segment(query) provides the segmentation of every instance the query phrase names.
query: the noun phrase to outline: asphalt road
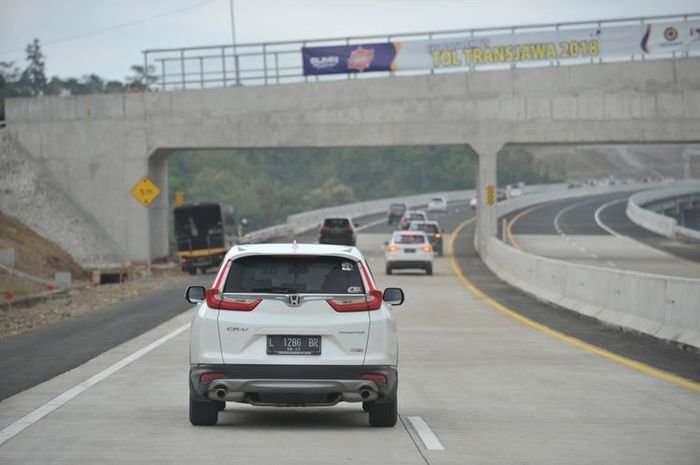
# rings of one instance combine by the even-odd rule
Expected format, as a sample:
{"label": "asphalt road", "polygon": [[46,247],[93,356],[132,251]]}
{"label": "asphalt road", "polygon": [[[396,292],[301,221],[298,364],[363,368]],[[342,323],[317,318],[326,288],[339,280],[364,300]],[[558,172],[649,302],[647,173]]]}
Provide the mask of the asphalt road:
{"label": "asphalt road", "polygon": [[[366,416],[357,404],[343,404],[330,408],[263,408],[229,403],[217,427],[195,428],[187,421],[188,311],[70,371],[4,401],[0,406],[0,436],[24,417],[23,430],[0,445],[0,464],[60,463],[204,463],[289,464],[364,463],[430,464],[467,463],[494,464],[514,463],[559,464],[696,464],[700,453],[700,393],[605,358],[526,325],[497,309],[486,298],[470,293],[456,277],[448,256],[436,259],[434,276],[408,272],[384,276],[382,248],[391,228],[379,224],[360,233],[358,245],[373,265],[379,286],[400,286],[406,291],[407,303],[395,309],[401,344],[399,404],[400,422],[394,429],[368,428]],[[558,312],[508,288],[487,271],[473,252],[471,230],[466,226],[455,242],[455,258],[467,278],[498,301],[523,313],[530,305],[544,314]],[[467,219],[467,211],[442,217],[446,229]],[[585,332],[597,333],[602,328],[589,320],[566,314],[585,327]],[[630,335],[612,332],[609,338],[621,345]],[[693,356],[676,349],[673,356]],[[698,357],[688,363],[698,368]]]}
{"label": "asphalt road", "polygon": [[[700,247],[692,244],[686,244],[660,236],[638,226],[629,220],[625,212],[627,200],[634,192],[592,196],[551,202],[531,207],[508,215],[511,232],[509,242],[518,248],[539,255],[583,264],[679,277],[700,278]],[[499,233],[502,238],[502,225],[499,225]]]}

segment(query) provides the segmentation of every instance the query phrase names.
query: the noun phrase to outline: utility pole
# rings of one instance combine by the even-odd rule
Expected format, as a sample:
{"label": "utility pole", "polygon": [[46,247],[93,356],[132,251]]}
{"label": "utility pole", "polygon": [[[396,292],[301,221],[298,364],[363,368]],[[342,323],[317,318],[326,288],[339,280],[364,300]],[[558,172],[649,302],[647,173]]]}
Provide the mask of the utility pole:
{"label": "utility pole", "polygon": [[235,25],[234,4],[234,0],[229,0],[230,7],[231,25],[232,42],[234,63],[235,67],[236,85],[240,85],[239,60],[237,53]]}

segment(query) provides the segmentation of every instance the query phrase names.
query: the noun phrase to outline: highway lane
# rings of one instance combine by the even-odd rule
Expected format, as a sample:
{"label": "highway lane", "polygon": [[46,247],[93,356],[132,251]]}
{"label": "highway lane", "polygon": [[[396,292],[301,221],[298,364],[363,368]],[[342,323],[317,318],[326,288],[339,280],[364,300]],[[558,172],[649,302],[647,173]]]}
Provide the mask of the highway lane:
{"label": "highway lane", "polygon": [[[212,462],[259,463],[373,463],[537,463],[696,464],[700,453],[700,399],[695,392],[581,350],[512,319],[466,290],[455,276],[447,257],[436,259],[434,276],[406,273],[384,276],[382,246],[391,228],[378,224],[359,235],[359,246],[369,258],[381,287],[399,285],[406,290],[408,302],[396,310],[401,342],[400,424],[394,429],[373,429],[366,426],[366,418],[357,405],[345,404],[332,408],[278,409],[229,404],[217,428],[193,428],[187,420],[187,333],[179,334],[82,393],[0,446],[0,463],[207,463]],[[189,321],[191,312],[186,312],[78,367],[0,404],[0,428]],[[501,284],[485,269],[473,252],[471,230],[466,227],[456,245],[456,257],[465,273],[496,299],[520,310],[530,304],[542,312],[555,311]],[[421,417],[445,449],[429,450],[408,418]],[[444,224],[458,224],[467,216],[463,212],[442,217]],[[699,358],[689,359],[689,365],[697,371]],[[627,335],[617,333],[618,344],[623,345]]]}
{"label": "highway lane", "polygon": [[625,214],[626,200],[635,192],[627,192],[561,200],[535,206],[509,215],[511,236],[508,240],[521,249],[538,255],[582,264],[673,276],[692,278],[700,278],[700,250],[697,246],[669,240],[648,231],[631,222]]}

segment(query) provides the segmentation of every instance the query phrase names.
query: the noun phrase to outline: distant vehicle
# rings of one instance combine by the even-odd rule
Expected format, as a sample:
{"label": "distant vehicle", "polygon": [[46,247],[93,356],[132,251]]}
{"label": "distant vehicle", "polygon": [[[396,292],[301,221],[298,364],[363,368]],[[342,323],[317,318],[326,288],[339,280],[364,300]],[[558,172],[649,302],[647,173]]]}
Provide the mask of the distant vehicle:
{"label": "distant vehicle", "polygon": [[428,212],[442,212],[446,213],[448,211],[447,202],[444,197],[440,196],[441,197],[436,197],[432,198],[428,204],[427,208]]}
{"label": "distant vehicle", "polygon": [[433,248],[434,252],[441,256],[443,255],[443,234],[438,222],[436,221],[414,221],[410,223],[409,231],[424,231],[428,237],[430,243]]}
{"label": "distant vehicle", "polygon": [[470,199],[470,205],[472,209],[476,209],[478,204],[478,198],[475,196]]}
{"label": "distant vehicle", "polygon": [[514,198],[522,196],[523,194],[522,188],[517,185],[508,185],[507,184],[506,189],[507,198]]}
{"label": "distant vehicle", "polygon": [[392,239],[388,244],[385,252],[386,274],[391,275],[394,269],[423,269],[427,275],[433,275],[433,249],[425,232],[419,231],[395,231],[392,235]]}
{"label": "distant vehicle", "polygon": [[508,195],[506,190],[504,189],[497,189],[496,194],[496,201],[499,202],[503,201],[508,199]]}
{"label": "distant vehicle", "polygon": [[398,223],[404,214],[408,209],[407,205],[403,203],[392,203],[388,210],[387,214],[388,218],[388,224],[390,225],[396,223]]}
{"label": "distant vehicle", "polygon": [[568,185],[568,189],[581,188],[585,186],[585,185],[583,182],[579,181],[570,181]]}
{"label": "distant vehicle", "polygon": [[404,294],[400,288],[378,289],[366,260],[357,249],[326,245],[296,244],[256,244],[233,248],[228,252],[212,287],[190,286],[185,293],[186,301],[196,305],[191,326],[189,382],[189,420],[195,426],[215,425],[228,401],[263,406],[332,406],[342,401],[360,403],[372,427],[393,427],[397,424],[398,350],[397,326],[392,316],[392,307],[403,304]]}
{"label": "distant vehicle", "polygon": [[212,267],[218,267],[228,250],[236,243],[237,235],[237,227],[234,207],[228,204],[214,203],[198,203],[174,208],[174,219],[176,247],[182,270],[195,275],[198,271],[205,272]]}
{"label": "distant vehicle", "polygon": [[399,223],[399,229],[404,230],[408,229],[409,225],[410,225],[411,221],[428,221],[428,216],[424,211],[414,210],[407,210],[404,214]]}
{"label": "distant vehicle", "polygon": [[355,228],[358,224],[354,224],[352,219],[348,217],[335,217],[331,218],[326,218],[320,228],[319,233],[319,244],[329,244],[355,246],[356,244],[356,233]]}

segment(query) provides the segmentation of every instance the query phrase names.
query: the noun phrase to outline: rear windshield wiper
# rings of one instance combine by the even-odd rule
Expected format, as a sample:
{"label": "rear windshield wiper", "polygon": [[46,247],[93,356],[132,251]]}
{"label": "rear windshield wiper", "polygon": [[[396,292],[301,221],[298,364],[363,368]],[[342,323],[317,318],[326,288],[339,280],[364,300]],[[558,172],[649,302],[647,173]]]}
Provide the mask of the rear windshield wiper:
{"label": "rear windshield wiper", "polygon": [[249,291],[255,293],[257,292],[264,293],[292,294],[296,294],[298,292],[294,289],[285,287],[265,287],[261,288],[254,288]]}

